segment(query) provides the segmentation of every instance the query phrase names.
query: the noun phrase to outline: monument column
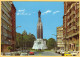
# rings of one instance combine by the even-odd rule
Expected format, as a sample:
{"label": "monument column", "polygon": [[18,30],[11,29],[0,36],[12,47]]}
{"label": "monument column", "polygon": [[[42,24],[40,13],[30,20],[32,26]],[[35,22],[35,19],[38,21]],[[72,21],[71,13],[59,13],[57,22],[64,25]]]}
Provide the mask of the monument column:
{"label": "monument column", "polygon": [[37,30],[37,38],[39,39],[43,39],[43,28],[41,20],[41,13],[39,9],[38,15],[38,19]]}

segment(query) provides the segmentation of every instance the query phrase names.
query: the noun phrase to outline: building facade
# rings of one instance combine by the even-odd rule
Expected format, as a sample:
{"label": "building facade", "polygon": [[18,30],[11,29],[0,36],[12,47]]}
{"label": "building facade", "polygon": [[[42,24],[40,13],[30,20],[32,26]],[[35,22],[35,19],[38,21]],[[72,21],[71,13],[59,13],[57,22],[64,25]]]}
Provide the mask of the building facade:
{"label": "building facade", "polygon": [[64,10],[63,23],[63,40],[65,44],[64,43],[65,49],[66,50],[74,50],[78,51],[79,49],[79,2],[64,2]]}
{"label": "building facade", "polygon": [[9,45],[10,46],[14,49],[13,45],[14,47],[13,43],[14,45],[14,41],[16,41],[14,39],[16,38],[15,35],[16,37],[15,32],[16,32],[15,29],[15,25],[16,27],[15,22],[15,14],[16,10],[15,7],[14,7],[12,2],[10,1],[2,1],[1,4],[1,52],[9,52],[11,50],[8,50]]}
{"label": "building facade", "polygon": [[64,46],[63,39],[63,26],[59,27],[57,27],[57,49],[59,49],[64,50]]}

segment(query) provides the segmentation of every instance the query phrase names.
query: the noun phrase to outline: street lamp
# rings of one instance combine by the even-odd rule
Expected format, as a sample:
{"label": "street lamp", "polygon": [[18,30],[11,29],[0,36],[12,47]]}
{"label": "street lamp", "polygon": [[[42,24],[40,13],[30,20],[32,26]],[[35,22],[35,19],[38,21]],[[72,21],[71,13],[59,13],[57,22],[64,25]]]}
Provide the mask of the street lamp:
{"label": "street lamp", "polygon": [[[22,27],[21,26],[17,26],[14,30],[18,28],[18,27]],[[14,46],[14,51],[15,49],[15,44]],[[16,33],[16,31],[14,32]],[[16,38],[16,34],[15,35]]]}
{"label": "street lamp", "polygon": [[[56,36],[56,37],[57,38],[57,36],[57,35],[53,34],[52,35]],[[56,39],[56,41],[58,40]]]}
{"label": "street lamp", "polygon": [[22,26],[18,26],[16,28],[20,27]]}
{"label": "street lamp", "polygon": [[[52,35],[56,36],[56,39],[57,37],[57,35],[53,34]],[[56,47],[57,49],[57,44]],[[56,40],[57,43],[57,39]]]}

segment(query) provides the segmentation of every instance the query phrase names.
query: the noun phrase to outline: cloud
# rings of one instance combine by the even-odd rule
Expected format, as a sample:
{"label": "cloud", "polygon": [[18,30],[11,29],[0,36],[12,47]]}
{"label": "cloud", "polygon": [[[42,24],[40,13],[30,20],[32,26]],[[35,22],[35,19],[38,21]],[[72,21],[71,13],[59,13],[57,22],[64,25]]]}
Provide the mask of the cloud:
{"label": "cloud", "polygon": [[25,12],[25,9],[21,10],[18,10],[16,14],[19,15],[31,15],[31,13],[29,13]]}
{"label": "cloud", "polygon": [[18,12],[24,12],[26,10],[24,9],[22,10],[18,10]]}
{"label": "cloud", "polygon": [[51,13],[51,10],[47,10],[47,11],[42,13],[42,15],[46,14]]}
{"label": "cloud", "polygon": [[53,14],[59,13],[61,11],[54,11]]}

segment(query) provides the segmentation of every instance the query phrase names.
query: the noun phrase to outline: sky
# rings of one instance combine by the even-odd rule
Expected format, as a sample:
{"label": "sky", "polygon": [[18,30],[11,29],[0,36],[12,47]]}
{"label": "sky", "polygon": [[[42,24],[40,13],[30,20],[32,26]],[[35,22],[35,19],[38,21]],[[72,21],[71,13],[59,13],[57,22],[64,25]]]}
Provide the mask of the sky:
{"label": "sky", "polygon": [[[24,2],[20,1],[22,2],[16,1],[13,2],[13,3],[16,9],[16,25],[17,29],[16,27],[16,32],[23,34],[22,33],[25,29],[28,35],[29,33],[34,34],[37,39],[37,30],[38,16],[38,12],[40,9],[41,13],[41,21],[43,25],[43,39],[45,39],[54,38],[56,41],[56,36],[53,36],[58,34],[56,34],[56,29],[58,26],[62,26],[63,25],[63,21],[64,9],[64,2]],[[22,27],[17,27],[20,26]],[[54,35],[52,35],[53,33]]]}

